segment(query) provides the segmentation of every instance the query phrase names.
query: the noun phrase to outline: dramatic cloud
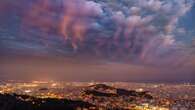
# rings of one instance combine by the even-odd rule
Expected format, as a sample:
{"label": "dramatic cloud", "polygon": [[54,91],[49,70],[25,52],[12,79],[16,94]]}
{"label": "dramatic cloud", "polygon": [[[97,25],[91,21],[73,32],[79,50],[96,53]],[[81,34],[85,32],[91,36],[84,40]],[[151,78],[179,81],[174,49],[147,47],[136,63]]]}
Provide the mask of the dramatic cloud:
{"label": "dramatic cloud", "polygon": [[[45,1],[39,0],[22,0],[17,2],[19,3],[3,0],[0,3],[6,5],[6,6],[0,8],[0,12],[4,12],[3,14],[8,18],[13,20],[19,24],[15,27],[11,22],[9,25],[10,26],[18,29],[17,33],[14,33],[14,38],[3,37],[0,38],[2,51],[3,49],[6,53],[6,48],[16,48],[19,50],[31,49],[39,51],[41,50],[48,51],[47,54],[62,54],[65,56],[70,54],[85,55],[91,55],[108,59],[121,60],[128,62],[132,62],[133,61],[142,63],[159,65],[164,64],[169,64],[180,65],[188,61],[187,58],[188,54],[195,55],[192,51],[193,48],[189,48],[185,43],[177,41],[177,35],[180,34],[185,33],[185,28],[177,26],[181,17],[185,16],[186,13],[190,11],[193,4],[193,0],[118,0],[107,1],[101,0],[43,0]],[[8,24],[5,19],[0,18],[1,22],[5,21],[4,25]],[[10,10],[15,10],[13,14],[9,14],[8,8]],[[0,30],[4,27],[0,25]]]}

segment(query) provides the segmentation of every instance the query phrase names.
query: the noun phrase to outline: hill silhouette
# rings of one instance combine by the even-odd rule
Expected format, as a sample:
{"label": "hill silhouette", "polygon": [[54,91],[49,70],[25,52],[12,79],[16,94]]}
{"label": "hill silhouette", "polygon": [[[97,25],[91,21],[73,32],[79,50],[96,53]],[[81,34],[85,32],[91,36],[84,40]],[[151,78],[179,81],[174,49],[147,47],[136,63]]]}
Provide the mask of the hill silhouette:
{"label": "hill silhouette", "polygon": [[45,99],[37,98],[25,95],[9,94],[0,94],[0,110],[74,110],[78,108],[88,108],[93,107],[95,106],[91,104],[86,102],[80,101],[74,101],[66,99],[62,99],[48,98]]}

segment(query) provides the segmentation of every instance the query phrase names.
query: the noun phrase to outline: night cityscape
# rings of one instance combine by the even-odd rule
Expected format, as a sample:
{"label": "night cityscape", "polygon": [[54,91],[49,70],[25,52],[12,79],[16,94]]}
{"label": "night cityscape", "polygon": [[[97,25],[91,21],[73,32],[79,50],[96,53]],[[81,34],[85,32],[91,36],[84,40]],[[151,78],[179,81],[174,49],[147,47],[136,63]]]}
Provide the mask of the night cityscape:
{"label": "night cityscape", "polygon": [[[21,82],[10,81],[8,82],[1,82],[4,84],[0,88],[0,93],[6,95],[0,97],[0,101],[2,101],[3,97],[9,94],[14,97],[18,100],[26,102],[33,104],[39,104],[40,107],[48,103],[47,100],[48,99],[52,100],[53,99],[63,100],[63,99],[75,101],[80,101],[80,103],[83,101],[84,105],[81,104],[76,106],[74,109],[88,109],[95,110],[99,109],[103,110],[105,109],[136,110],[193,110],[195,107],[195,92],[191,92],[195,90],[195,85],[189,84],[188,83],[184,84],[152,84],[138,83],[110,82],[100,82],[102,83],[96,82],[54,82],[56,81],[44,82],[39,81],[25,82],[27,83]],[[1,102],[2,109],[6,109],[12,106],[14,107],[17,102],[11,102],[15,100],[13,100],[9,102],[11,105],[6,107],[6,102]],[[33,98],[40,98],[40,102]],[[64,107],[66,107],[66,101],[62,101],[64,102]],[[28,109],[28,107],[24,107],[24,109]]]}

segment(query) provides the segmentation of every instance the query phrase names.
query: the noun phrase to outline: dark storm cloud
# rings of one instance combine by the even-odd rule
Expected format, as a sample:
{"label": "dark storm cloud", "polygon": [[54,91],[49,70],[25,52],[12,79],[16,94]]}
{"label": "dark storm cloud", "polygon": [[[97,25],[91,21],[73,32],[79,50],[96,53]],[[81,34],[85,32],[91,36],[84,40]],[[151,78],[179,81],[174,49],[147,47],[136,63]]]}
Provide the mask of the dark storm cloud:
{"label": "dark storm cloud", "polygon": [[[9,51],[20,52],[25,53],[25,52],[33,54],[35,53],[42,54],[62,54],[66,56],[66,54],[87,54],[112,59],[123,60],[127,60],[127,62],[131,62],[133,60],[157,65],[170,63],[176,65],[180,65],[187,61],[190,53],[190,58],[195,55],[191,52],[192,48],[188,48],[185,44],[176,41],[176,39],[178,32],[182,32],[182,28],[178,28],[178,20],[187,13],[191,9],[193,2],[192,0],[133,0],[114,0],[110,1],[98,0],[47,0],[43,1],[39,0],[21,0],[17,2],[14,2],[10,0],[1,0],[0,11],[3,13],[0,19],[1,24],[0,27],[1,32],[0,45],[1,53],[5,53]],[[28,50],[34,50],[31,52]]]}

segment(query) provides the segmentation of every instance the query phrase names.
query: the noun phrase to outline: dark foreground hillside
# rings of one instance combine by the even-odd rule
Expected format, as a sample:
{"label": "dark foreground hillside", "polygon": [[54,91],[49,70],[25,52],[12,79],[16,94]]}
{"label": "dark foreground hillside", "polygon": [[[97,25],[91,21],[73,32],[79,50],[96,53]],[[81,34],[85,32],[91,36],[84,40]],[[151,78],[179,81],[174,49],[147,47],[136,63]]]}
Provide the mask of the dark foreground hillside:
{"label": "dark foreground hillside", "polygon": [[80,101],[75,101],[64,99],[49,99],[51,98],[46,99],[42,99],[28,96],[24,95],[20,95],[12,94],[13,95],[7,94],[0,94],[0,110],[74,110],[78,108],[91,108],[95,107],[93,105],[86,102]]}

